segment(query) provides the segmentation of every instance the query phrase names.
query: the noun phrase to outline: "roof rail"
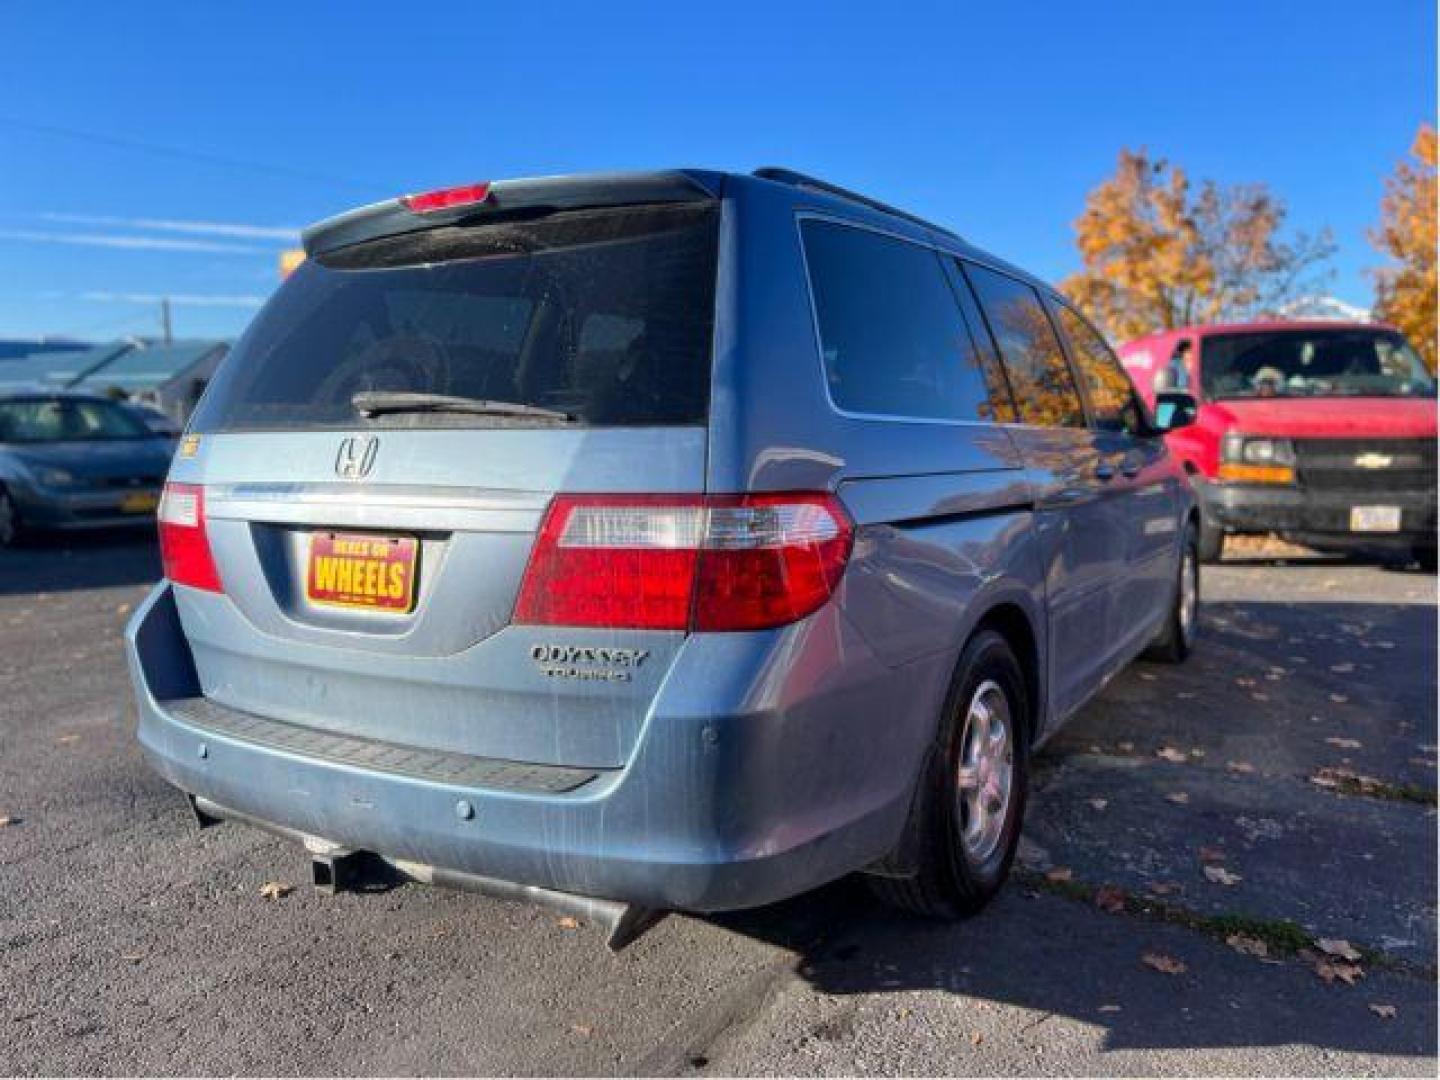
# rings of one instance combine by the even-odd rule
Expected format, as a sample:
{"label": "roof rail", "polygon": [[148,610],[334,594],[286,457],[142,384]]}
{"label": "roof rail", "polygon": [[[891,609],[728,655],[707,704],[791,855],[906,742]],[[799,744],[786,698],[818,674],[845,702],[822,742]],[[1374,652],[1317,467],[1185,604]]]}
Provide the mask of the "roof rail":
{"label": "roof rail", "polygon": [[878,200],[803,173],[780,167],[760,167],[751,174],[755,177],[830,194],[941,233],[957,240],[963,239],[952,230]]}

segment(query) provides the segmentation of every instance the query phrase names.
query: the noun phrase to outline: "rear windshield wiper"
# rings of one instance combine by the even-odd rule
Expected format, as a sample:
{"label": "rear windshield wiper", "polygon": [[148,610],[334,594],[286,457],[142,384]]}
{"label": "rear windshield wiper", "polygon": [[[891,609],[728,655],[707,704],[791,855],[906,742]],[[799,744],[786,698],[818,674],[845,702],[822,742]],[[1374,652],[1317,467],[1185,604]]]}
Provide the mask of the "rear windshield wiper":
{"label": "rear windshield wiper", "polygon": [[564,423],[575,423],[578,417],[566,412],[512,402],[419,392],[399,391],[360,391],[351,396],[351,404],[360,415],[369,418],[386,414],[409,413],[457,413],[474,415],[525,418]]}

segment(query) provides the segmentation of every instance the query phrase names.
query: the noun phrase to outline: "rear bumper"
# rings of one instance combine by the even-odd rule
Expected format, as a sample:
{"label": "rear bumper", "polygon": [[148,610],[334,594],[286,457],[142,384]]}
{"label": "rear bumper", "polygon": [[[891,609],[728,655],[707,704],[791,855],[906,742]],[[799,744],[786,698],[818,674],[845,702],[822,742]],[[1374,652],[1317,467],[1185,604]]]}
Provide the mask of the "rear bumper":
{"label": "rear bumper", "polygon": [[[1308,538],[1325,545],[1364,547],[1418,547],[1436,543],[1436,492],[1432,491],[1387,491],[1381,488],[1371,491],[1316,492],[1305,488],[1221,483],[1196,484],[1207,519],[1231,533],[1277,532]],[[1401,526],[1398,532],[1351,532],[1350,513],[1354,506],[1394,505],[1401,509]]]}
{"label": "rear bumper", "polygon": [[[753,907],[797,894],[870,864],[892,849],[903,826],[927,733],[917,728],[913,754],[897,752],[894,724],[886,722],[887,749],[877,752],[874,726],[880,702],[897,694],[892,679],[917,682],[918,672],[867,668],[875,697],[857,710],[830,710],[829,738],[817,741],[803,702],[787,702],[787,712],[709,714],[657,708],[635,753],[623,768],[597,771],[595,778],[568,792],[479,785],[364,767],[342,754],[324,758],[238,735],[235,725],[213,724],[181,703],[198,698],[198,683],[169,585],[162,582],[135,614],[127,630],[127,656],[139,703],[139,740],[152,767],[177,787],[256,821],[349,848],[452,871],[655,908],[708,911]],[[872,738],[845,748],[849,712],[871,728]],[[809,742],[809,756],[786,740],[797,737]]]}

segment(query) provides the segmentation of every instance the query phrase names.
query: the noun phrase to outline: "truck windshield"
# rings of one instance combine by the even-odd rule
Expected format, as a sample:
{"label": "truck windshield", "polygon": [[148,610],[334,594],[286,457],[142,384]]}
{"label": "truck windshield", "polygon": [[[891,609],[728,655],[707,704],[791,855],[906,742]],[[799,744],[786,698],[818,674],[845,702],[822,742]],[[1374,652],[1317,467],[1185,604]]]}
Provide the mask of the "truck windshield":
{"label": "truck windshield", "polygon": [[1340,328],[1312,330],[1286,330],[1206,335],[1201,346],[1202,387],[1207,398],[1222,399],[1288,396],[1325,397],[1352,396],[1434,396],[1435,381],[1404,337],[1393,331]]}
{"label": "truck windshield", "polygon": [[[191,423],[196,432],[373,427],[541,427],[564,421],[582,426],[703,424],[707,415],[719,219],[717,207],[707,203],[558,212],[536,218],[437,228],[355,244],[304,262],[269,302],[227,357]],[[361,408],[381,400],[430,403],[407,408]],[[476,401],[492,407],[434,407],[440,399]]]}

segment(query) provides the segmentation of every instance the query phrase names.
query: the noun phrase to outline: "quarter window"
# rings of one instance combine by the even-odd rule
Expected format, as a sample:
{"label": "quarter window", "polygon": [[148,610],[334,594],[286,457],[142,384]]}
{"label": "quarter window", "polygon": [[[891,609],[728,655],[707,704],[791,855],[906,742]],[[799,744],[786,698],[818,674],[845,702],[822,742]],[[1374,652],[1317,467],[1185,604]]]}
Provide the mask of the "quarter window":
{"label": "quarter window", "polygon": [[998,346],[1020,414],[1025,424],[1058,427],[1085,427],[1084,411],[1072,373],[1050,320],[1035,290],[1019,280],[968,262],[964,265]]}
{"label": "quarter window", "polygon": [[865,230],[812,219],[803,221],[801,227],[831,400],[839,409],[857,413],[921,419],[990,420],[996,417],[982,361],[938,257],[930,249]]}
{"label": "quarter window", "polygon": [[1077,367],[1084,382],[1097,429],[1116,430],[1134,430],[1136,412],[1133,387],[1126,373],[1103,339],[1088,323],[1067,307],[1057,304],[1061,325],[1072,346]]}

